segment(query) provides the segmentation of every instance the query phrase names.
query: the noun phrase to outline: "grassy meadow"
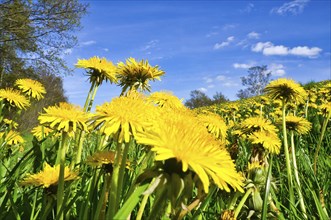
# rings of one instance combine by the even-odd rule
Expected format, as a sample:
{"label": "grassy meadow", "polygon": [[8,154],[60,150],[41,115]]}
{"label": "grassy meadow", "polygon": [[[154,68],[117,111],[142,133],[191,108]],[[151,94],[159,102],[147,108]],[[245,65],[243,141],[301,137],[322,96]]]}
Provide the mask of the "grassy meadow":
{"label": "grassy meadow", "polygon": [[[39,82],[28,79],[18,79],[12,88],[0,89],[0,219],[154,219],[220,219],[225,220],[246,219],[331,219],[331,127],[330,123],[331,109],[331,81],[326,81],[313,84],[306,88],[291,79],[283,78],[271,81],[266,87],[262,96],[195,109],[186,109],[181,100],[169,92],[162,91],[151,93],[149,82],[159,80],[165,73],[156,66],[151,66],[147,61],[130,58],[115,65],[104,58],[94,57],[77,61],[76,67],[85,69],[92,86],[86,92],[86,101],[83,107],[62,103],[44,108],[38,117],[39,125],[23,135],[18,130],[16,120],[23,111],[42,98],[47,92]],[[93,102],[101,83],[122,87],[122,93],[92,110]]]}

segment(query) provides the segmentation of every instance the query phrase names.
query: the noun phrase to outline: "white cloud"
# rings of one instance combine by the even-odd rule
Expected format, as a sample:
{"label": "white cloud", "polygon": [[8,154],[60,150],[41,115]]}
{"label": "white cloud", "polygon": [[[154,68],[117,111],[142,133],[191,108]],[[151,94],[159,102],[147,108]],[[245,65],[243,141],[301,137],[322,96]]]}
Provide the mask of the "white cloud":
{"label": "white cloud", "polygon": [[251,32],[248,34],[247,35],[248,38],[251,39],[259,39],[260,38],[260,34],[256,32],[252,31],[254,32]]}
{"label": "white cloud", "polygon": [[89,46],[97,43],[95,42],[97,41],[92,40],[90,41],[86,41],[81,43],[81,46]]}
{"label": "white cloud", "polygon": [[107,52],[110,50],[107,48],[103,48],[104,51]]}
{"label": "white cloud", "polygon": [[221,28],[225,31],[227,31],[227,30],[236,28],[238,26],[235,24],[226,24]]}
{"label": "white cloud", "polygon": [[226,76],[222,75],[218,75],[216,78],[216,80],[221,81],[222,81],[226,80]]}
{"label": "white cloud", "polygon": [[244,9],[240,10],[240,12],[245,13],[249,13],[253,10],[254,6],[254,4],[253,3],[249,3]]}
{"label": "white cloud", "polygon": [[289,49],[286,47],[282,45],[278,45],[280,46],[275,46],[265,47],[263,50],[263,54],[268,56],[271,55],[288,55],[289,53]]}
{"label": "white cloud", "polygon": [[252,65],[252,64],[238,63],[234,63],[233,66],[235,69],[248,69],[253,66]]}
{"label": "white cloud", "polygon": [[210,85],[208,85],[207,88],[214,88],[216,86],[212,84]]}
{"label": "white cloud", "polygon": [[319,55],[319,53],[323,50],[317,47],[314,47],[310,48],[306,46],[298,46],[293,48],[289,51],[291,54],[300,56],[315,57]]}
{"label": "white cloud", "polygon": [[206,91],[207,93],[207,89],[203,87],[199,88],[198,90],[205,93]]}
{"label": "white cloud", "polygon": [[263,51],[264,48],[269,47],[273,45],[271,42],[263,42],[265,43],[261,42],[259,42],[254,46],[252,47],[252,51],[255,52],[259,52]]}
{"label": "white cloud", "polygon": [[223,83],[222,85],[226,87],[234,87],[239,85],[240,84],[230,81]]}
{"label": "white cloud", "polygon": [[291,14],[295,15],[299,14],[303,12],[304,8],[310,0],[293,0],[295,1],[288,2],[283,4],[282,6],[273,8],[271,11],[271,13],[275,13],[280,15]]}
{"label": "white cloud", "polygon": [[203,80],[207,83],[212,83],[213,81],[213,79],[209,77],[204,77]]}
{"label": "white cloud", "polygon": [[146,45],[143,46],[141,50],[144,51],[151,49],[156,47],[159,41],[160,40],[153,40],[149,41]]}
{"label": "white cloud", "polygon": [[215,51],[216,50],[230,45],[230,43],[234,41],[235,37],[233,36],[229,36],[231,37],[228,37],[226,41],[220,43],[216,43],[214,46]]}
{"label": "white cloud", "polygon": [[251,50],[254,52],[261,52],[265,55],[267,56],[276,55],[286,56],[287,55],[293,55],[300,56],[304,57],[315,58],[319,55],[322,50],[321,48],[315,47],[310,48],[306,46],[300,46],[292,48],[287,47],[282,45],[275,45],[270,42],[258,42],[258,43],[253,46],[252,46]]}
{"label": "white cloud", "polygon": [[285,67],[281,64],[271,63],[268,68],[271,72],[272,75],[275,76],[282,76],[286,74],[285,69]]}
{"label": "white cloud", "polygon": [[207,34],[206,35],[207,38],[218,35],[220,33],[218,32],[211,32]]}
{"label": "white cloud", "polygon": [[65,55],[69,55],[72,54],[73,51],[70,47],[68,50],[67,48],[64,52]]}

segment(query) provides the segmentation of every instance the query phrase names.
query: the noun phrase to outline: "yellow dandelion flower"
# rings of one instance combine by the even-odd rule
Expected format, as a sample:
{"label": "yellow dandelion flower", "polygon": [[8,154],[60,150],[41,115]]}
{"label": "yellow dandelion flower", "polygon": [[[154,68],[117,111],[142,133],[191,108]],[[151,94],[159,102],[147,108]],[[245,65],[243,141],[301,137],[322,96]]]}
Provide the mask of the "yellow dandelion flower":
{"label": "yellow dandelion flower", "polygon": [[[21,144],[25,142],[23,138],[20,134],[20,133],[16,131],[11,130],[5,135],[5,133],[6,132],[0,132],[0,137],[5,139],[4,140],[4,142],[8,145],[14,145]],[[4,135],[6,136],[4,138]]]}
{"label": "yellow dandelion flower", "polygon": [[225,210],[222,214],[220,220],[236,220],[235,213],[235,211],[233,210]]}
{"label": "yellow dandelion flower", "polygon": [[164,75],[165,71],[159,70],[159,66],[150,66],[150,65],[147,60],[142,60],[138,62],[133,58],[130,58],[126,60],[126,64],[122,62],[118,63],[118,70],[119,85],[124,88],[122,88],[122,94],[124,94],[128,89],[131,90],[150,91],[150,87],[149,82],[151,80],[155,81],[156,80],[160,80],[160,76]]}
{"label": "yellow dandelion flower", "polygon": [[222,118],[218,115],[210,112],[206,114],[200,114],[197,116],[199,121],[201,121],[207,129],[209,133],[211,133],[214,137],[223,141],[227,140],[226,139],[227,133],[227,126]]}
{"label": "yellow dandelion flower", "polygon": [[29,79],[19,79],[15,81],[15,84],[21,91],[29,96],[38,100],[42,99],[46,93],[45,87],[39,82],[35,80]]}
{"label": "yellow dandelion flower", "polygon": [[11,106],[18,107],[16,108],[22,109],[26,109],[30,104],[29,100],[17,90],[15,90],[11,88],[6,88],[4,89],[0,89],[0,101],[3,100],[9,104]]}
{"label": "yellow dandelion flower", "polygon": [[76,132],[77,128],[81,130],[88,131],[87,124],[87,120],[89,119],[90,115],[77,106],[67,103],[61,103],[57,106],[51,106],[44,109],[45,113],[41,113],[38,119],[41,125],[47,126],[55,130],[67,132],[67,133],[72,132]]}
{"label": "yellow dandelion flower", "polygon": [[278,131],[276,127],[267,119],[260,117],[252,117],[245,119],[239,126],[241,130],[234,133],[245,134],[250,134],[256,131],[268,131],[277,133],[276,132]]}
{"label": "yellow dandelion flower", "polygon": [[325,117],[331,113],[331,102],[326,102],[328,103],[324,103],[318,106],[318,110],[319,109],[321,114],[325,116]]}
{"label": "yellow dandelion flower", "polygon": [[92,166],[100,166],[106,164],[113,164],[115,159],[115,152],[111,151],[98,151],[100,152],[95,152],[94,154],[87,157],[86,162],[88,164]]}
{"label": "yellow dandelion flower", "polygon": [[117,82],[116,71],[116,67],[111,61],[107,61],[106,58],[100,58],[96,56],[93,57],[89,59],[79,59],[77,63],[74,65],[78,68],[83,68],[88,70],[87,74],[88,74],[90,82],[94,82],[98,85],[100,85],[104,80],[108,80],[111,82]]}
{"label": "yellow dandelion flower", "polygon": [[[54,132],[54,130],[50,128],[44,126],[38,125],[39,126],[34,127],[31,132],[37,139],[38,140],[40,141],[41,140],[49,135],[53,132]],[[59,133],[58,133],[51,137],[56,137],[60,135]]]}
{"label": "yellow dandelion flower", "polygon": [[[57,185],[59,180],[60,165],[55,165],[57,166],[52,167],[48,164],[45,161],[43,170],[36,174],[28,174],[20,183],[20,185],[25,186],[40,186],[44,188],[47,188],[54,185]],[[64,174],[64,181],[68,181],[77,179],[78,177],[78,173],[70,170],[69,167],[65,167]]]}
{"label": "yellow dandelion flower", "polygon": [[280,152],[281,142],[276,133],[264,130],[260,131],[254,132],[249,136],[250,141],[254,144],[260,144],[267,150],[271,153],[279,154]]}
{"label": "yellow dandelion flower", "polygon": [[259,161],[255,161],[251,163],[248,163],[247,171],[251,171],[257,169],[262,168],[262,166]]}
{"label": "yellow dandelion flower", "polygon": [[151,102],[161,107],[176,109],[180,109],[185,108],[185,107],[182,102],[182,100],[172,94],[170,93],[172,92],[153,92],[148,98]]}
{"label": "yellow dandelion flower", "polygon": [[236,172],[234,164],[229,154],[225,149],[219,147],[219,142],[216,140],[206,132],[205,128],[193,120],[189,121],[186,117],[181,118],[181,116],[175,115],[172,117],[162,123],[156,124],[153,130],[150,130],[146,132],[139,132],[136,137],[138,143],[151,146],[151,150],[156,152],[155,161],[163,161],[176,160],[183,172],[190,170],[196,173],[203,184],[203,188],[206,193],[208,192],[210,183],[210,178],[223,190],[230,191],[229,185],[236,190],[242,191],[242,176]]}
{"label": "yellow dandelion flower", "polygon": [[16,129],[18,126],[18,122],[17,124],[14,120],[6,119],[7,118],[3,119],[3,122],[9,127]]}
{"label": "yellow dandelion flower", "polygon": [[307,93],[302,86],[301,86],[293,80],[284,78],[282,78],[270,82],[265,88],[264,90],[265,90],[266,95],[272,99],[279,99],[285,102],[286,103],[294,102],[299,103],[303,103],[307,97]]}
{"label": "yellow dandelion flower", "polygon": [[310,130],[312,126],[312,125],[309,121],[304,118],[288,115],[290,116],[286,116],[286,128],[291,131],[293,131],[299,134],[304,135],[302,134],[307,134]]}
{"label": "yellow dandelion flower", "polygon": [[154,117],[152,113],[156,111],[154,107],[147,104],[141,99],[134,99],[127,97],[123,96],[113,99],[112,101],[96,107],[96,111],[95,115],[92,119],[92,126],[100,130],[100,132],[113,137],[121,143],[123,142],[128,143],[131,136],[135,137],[137,132],[138,131],[142,131],[151,126],[152,122],[149,118]]}

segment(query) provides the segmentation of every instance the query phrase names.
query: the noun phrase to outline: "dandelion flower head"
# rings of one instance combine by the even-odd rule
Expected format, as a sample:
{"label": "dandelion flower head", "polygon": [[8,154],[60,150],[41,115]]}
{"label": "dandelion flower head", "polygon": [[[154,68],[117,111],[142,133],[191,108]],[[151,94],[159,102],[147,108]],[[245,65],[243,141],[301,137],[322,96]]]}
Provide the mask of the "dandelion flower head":
{"label": "dandelion flower head", "polygon": [[[20,183],[20,185],[25,186],[31,185],[34,186],[40,186],[46,188],[47,188],[53,185],[57,185],[59,180],[59,177],[60,165],[57,165],[53,167],[48,164],[45,161],[43,170],[36,174],[28,174]],[[64,181],[68,181],[77,179],[78,177],[78,173],[70,170],[69,167],[65,167],[64,174]]]}
{"label": "dandelion flower head", "polygon": [[14,145],[21,144],[25,142],[23,138],[20,134],[20,133],[16,131],[10,130],[7,134],[4,132],[0,132],[0,137],[3,138],[4,138],[4,142],[8,145]]}
{"label": "dandelion flower head", "polygon": [[153,92],[148,98],[150,101],[160,107],[170,108],[175,109],[180,109],[185,108],[185,107],[182,102],[183,101],[169,92]]}
{"label": "dandelion flower head", "polygon": [[19,79],[15,81],[15,85],[24,93],[33,98],[39,100],[43,98],[44,98],[44,94],[46,94],[46,91],[44,86],[39,82],[35,80],[30,79],[26,78],[28,79]]}
{"label": "dandelion flower head", "polygon": [[150,87],[149,82],[150,80],[154,81],[156,80],[160,80],[160,77],[166,73],[164,71],[160,70],[158,66],[154,66],[154,67],[149,64],[147,60],[136,61],[133,57],[126,59],[126,63],[120,62],[117,67],[117,72],[119,80],[119,84],[122,88],[122,93],[125,93],[128,89],[131,90],[150,91]]}
{"label": "dandelion flower head", "polygon": [[186,116],[175,115],[169,118],[167,114],[168,119],[163,121],[163,123],[158,123],[153,129],[146,132],[139,132],[136,137],[138,143],[151,146],[151,150],[156,153],[155,161],[166,161],[175,159],[180,166],[183,172],[190,170],[197,174],[203,185],[204,192],[208,192],[210,183],[210,178],[223,190],[230,191],[229,185],[236,190],[242,191],[242,176],[236,172],[234,164],[229,154],[225,149],[219,147],[219,142],[217,141],[209,134],[207,132],[203,126],[194,120],[188,120]]}
{"label": "dandelion flower head", "polygon": [[272,81],[264,88],[266,95],[272,99],[279,99],[285,102],[286,103],[294,102],[298,104],[299,103],[303,103],[307,97],[307,93],[302,86],[297,83],[293,80],[284,78],[282,78]]}
{"label": "dandelion flower head", "polygon": [[153,123],[151,119],[155,116],[156,108],[146,103],[140,99],[133,99],[129,97],[121,96],[122,97],[115,98],[110,102],[105,103],[102,105],[96,107],[96,112],[94,116],[91,121],[93,127],[100,130],[100,132],[106,135],[111,136],[118,140],[121,144],[122,142],[129,143],[131,136],[135,137],[138,130],[139,131],[143,131],[151,127],[152,123]]}
{"label": "dandelion flower head", "polygon": [[53,106],[48,107],[44,109],[45,113],[41,113],[38,119],[41,125],[47,126],[55,130],[67,132],[67,133],[72,132],[76,132],[77,128],[81,130],[88,131],[87,125],[87,121],[91,115],[85,112],[78,106],[73,105],[68,103],[59,103],[59,105]]}
{"label": "dandelion flower head", "polygon": [[95,82],[98,86],[99,85],[105,80],[105,81],[109,80],[111,82],[117,82],[116,71],[116,67],[111,61],[107,61],[106,58],[100,58],[96,56],[95,56],[88,59],[79,59],[75,66],[78,68],[83,68],[89,70],[87,73],[89,77],[89,79],[91,83]]}
{"label": "dandelion flower head", "polygon": [[3,89],[0,89],[0,101],[3,100],[9,104],[11,106],[16,107],[19,109],[26,109],[30,104],[29,100],[23,95],[22,95],[20,91],[12,89],[13,88],[7,88]]}

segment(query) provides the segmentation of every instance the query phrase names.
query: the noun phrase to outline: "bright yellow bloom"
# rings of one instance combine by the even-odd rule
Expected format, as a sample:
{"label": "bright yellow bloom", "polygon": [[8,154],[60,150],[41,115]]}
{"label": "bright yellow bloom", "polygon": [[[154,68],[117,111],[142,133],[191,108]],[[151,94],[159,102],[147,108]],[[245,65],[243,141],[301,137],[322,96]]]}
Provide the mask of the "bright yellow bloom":
{"label": "bright yellow bloom", "polygon": [[[54,130],[50,128],[43,126],[39,125],[39,126],[34,127],[31,132],[32,132],[32,133],[39,141],[46,137],[53,132],[54,132]],[[55,137],[59,136],[59,133],[55,134],[54,133],[52,137],[54,137],[55,135]]]}
{"label": "bright yellow bloom", "polygon": [[15,122],[15,121],[8,119],[5,118],[4,120],[3,118],[3,122],[8,126],[15,129],[18,127],[18,123]]}
{"label": "bright yellow bloom", "polygon": [[[20,185],[25,186],[29,185],[36,186],[40,186],[44,188],[47,188],[53,185],[57,185],[59,180],[60,165],[56,165],[55,167],[51,167],[50,165],[45,162],[44,165],[44,169],[38,173],[36,174],[28,174],[20,183]],[[78,173],[70,170],[69,167],[65,167],[64,174],[64,181],[68,181],[77,179],[78,177]]]}
{"label": "bright yellow bloom", "polygon": [[89,79],[91,83],[94,82],[98,84],[96,85],[100,85],[104,80],[110,80],[110,82],[117,82],[116,71],[116,67],[111,61],[107,61],[106,58],[100,58],[96,56],[95,56],[91,58],[86,60],[87,59],[79,59],[75,66],[78,68],[82,68],[90,70],[86,73],[89,75]]}
{"label": "bright yellow bloom", "polygon": [[154,115],[156,108],[147,104],[141,99],[133,99],[129,97],[121,96],[123,97],[114,98],[112,101],[96,107],[96,111],[95,115],[92,119],[92,124],[95,128],[100,129],[100,132],[113,137],[121,143],[124,142],[129,143],[131,135],[135,138],[137,131],[142,131],[146,129],[151,126],[153,122],[151,120]]}
{"label": "bright yellow bloom", "polygon": [[302,86],[301,86],[293,80],[284,78],[282,78],[270,82],[265,88],[266,95],[272,99],[279,99],[285,102],[286,103],[294,102],[299,103],[303,103],[307,97],[307,93]]}
{"label": "bright yellow bloom", "polygon": [[128,89],[131,90],[150,91],[150,87],[149,82],[151,80],[155,81],[156,79],[160,81],[160,76],[164,75],[166,73],[165,72],[161,70],[160,71],[158,66],[150,66],[150,65],[147,60],[142,60],[138,62],[133,58],[130,58],[126,60],[126,64],[122,62],[118,63],[118,77],[120,82],[120,86],[123,87],[122,90],[122,94],[124,94]]}
{"label": "bright yellow bloom", "polygon": [[257,131],[248,136],[250,137],[249,138],[253,144],[261,144],[263,148],[264,148],[270,152],[271,153],[279,154],[280,152],[281,142],[276,133],[274,132],[263,130],[259,131]]}
{"label": "bright yellow bloom", "polygon": [[67,133],[71,132],[75,132],[78,128],[81,130],[88,131],[87,125],[87,121],[89,118],[89,114],[85,112],[77,106],[71,104],[65,103],[61,103],[57,106],[51,106],[44,109],[45,113],[40,114],[38,118],[41,124],[49,127],[55,130],[67,132]]}
{"label": "bright yellow bloom", "polygon": [[17,90],[15,90],[11,88],[6,88],[4,89],[0,89],[0,101],[3,100],[9,104],[10,105],[16,107],[20,109],[26,109],[30,104],[29,100]]}
{"label": "bright yellow bloom", "polygon": [[302,135],[303,134],[307,134],[310,130],[312,126],[310,122],[307,119],[295,116],[288,115],[290,116],[286,116],[286,128],[291,131],[293,131],[297,133]]}
{"label": "bright yellow bloom", "polygon": [[105,164],[113,164],[115,159],[115,152],[111,151],[101,151],[94,153],[94,154],[87,157],[86,162],[88,164],[94,166],[99,166]]}
{"label": "bright yellow bloom", "polygon": [[255,161],[251,163],[248,163],[247,171],[250,171],[256,169],[262,168],[262,166],[259,161]]}
{"label": "bright yellow bloom", "polygon": [[29,79],[19,79],[15,81],[15,83],[21,91],[29,96],[38,100],[42,99],[46,93],[45,87],[39,82],[35,80]]}
{"label": "bright yellow bloom", "polygon": [[328,114],[331,114],[331,102],[326,102],[328,103],[324,103],[319,106],[318,105],[318,109],[320,110],[320,113],[326,117]]}
{"label": "bright yellow bloom", "polygon": [[226,140],[227,132],[227,127],[223,119],[218,115],[210,112],[206,114],[200,114],[197,116],[199,121],[201,121],[208,131],[210,133],[216,138],[221,140],[224,141]]}
{"label": "bright yellow bloom", "polygon": [[240,131],[235,131],[235,133],[240,134],[250,134],[256,131],[268,131],[276,133],[278,131],[276,127],[268,120],[264,118],[260,117],[251,117],[246,119],[238,126],[240,127]]}
{"label": "bright yellow bloom", "polygon": [[185,108],[185,107],[182,102],[182,100],[172,94],[170,93],[172,92],[154,92],[148,97],[148,101],[149,100],[160,107],[170,108],[175,109],[181,109]]}
{"label": "bright yellow bloom", "polygon": [[5,139],[4,140],[4,142],[8,145],[14,145],[21,144],[25,142],[23,138],[22,137],[19,132],[11,130],[10,130],[4,138],[5,133],[6,132],[0,132],[0,137]]}
{"label": "bright yellow bloom", "polygon": [[236,172],[234,164],[229,154],[225,149],[220,147],[218,142],[210,135],[206,131],[204,127],[194,120],[188,120],[188,117],[175,114],[171,117],[167,117],[162,123],[156,123],[154,129],[146,132],[137,132],[136,139],[138,143],[151,146],[151,150],[156,152],[155,161],[167,161],[175,159],[180,166],[183,172],[190,170],[196,173],[201,181],[205,192],[208,193],[210,182],[210,178],[223,190],[230,191],[229,185],[236,190],[242,191],[242,176]]}

